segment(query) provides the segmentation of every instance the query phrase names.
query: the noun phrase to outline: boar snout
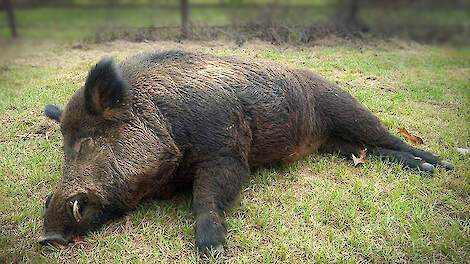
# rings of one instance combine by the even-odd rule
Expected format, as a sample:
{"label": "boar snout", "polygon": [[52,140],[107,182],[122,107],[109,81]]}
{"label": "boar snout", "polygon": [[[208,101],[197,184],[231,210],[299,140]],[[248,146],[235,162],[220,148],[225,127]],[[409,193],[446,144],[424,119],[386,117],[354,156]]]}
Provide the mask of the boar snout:
{"label": "boar snout", "polygon": [[38,238],[38,242],[42,244],[44,244],[56,242],[62,245],[65,245],[69,242],[60,234],[43,234]]}

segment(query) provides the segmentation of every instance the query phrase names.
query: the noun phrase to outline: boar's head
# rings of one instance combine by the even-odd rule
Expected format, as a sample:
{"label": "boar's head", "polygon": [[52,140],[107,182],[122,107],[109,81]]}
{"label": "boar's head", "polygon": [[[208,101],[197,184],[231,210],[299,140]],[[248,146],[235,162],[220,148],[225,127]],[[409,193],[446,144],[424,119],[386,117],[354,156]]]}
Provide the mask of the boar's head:
{"label": "boar's head", "polygon": [[149,90],[131,91],[128,80],[122,77],[120,70],[110,58],[104,58],[90,71],[85,85],[74,94],[63,111],[56,106],[47,105],[44,114],[60,123],[63,138],[64,156],[65,160],[62,178],[58,181],[55,192],[46,199],[44,215],[44,233],[38,240],[42,243],[48,242],[66,244],[76,237],[84,235],[89,231],[96,229],[109,220],[123,214],[134,207],[138,201],[145,197],[154,195],[164,187],[176,165],[180,154],[158,109],[150,100]]}

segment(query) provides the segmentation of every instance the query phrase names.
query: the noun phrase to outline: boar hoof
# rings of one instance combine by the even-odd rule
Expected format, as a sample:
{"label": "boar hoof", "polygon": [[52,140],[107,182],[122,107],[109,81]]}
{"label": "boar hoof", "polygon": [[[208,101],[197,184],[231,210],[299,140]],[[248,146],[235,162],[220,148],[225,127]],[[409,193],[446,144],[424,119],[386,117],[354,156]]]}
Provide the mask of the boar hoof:
{"label": "boar hoof", "polygon": [[434,167],[433,165],[429,163],[423,162],[423,163],[419,165],[419,168],[423,171],[432,173],[434,171]]}
{"label": "boar hoof", "polygon": [[454,168],[452,164],[446,161],[441,160],[439,163],[439,165],[443,166],[446,170],[453,170]]}

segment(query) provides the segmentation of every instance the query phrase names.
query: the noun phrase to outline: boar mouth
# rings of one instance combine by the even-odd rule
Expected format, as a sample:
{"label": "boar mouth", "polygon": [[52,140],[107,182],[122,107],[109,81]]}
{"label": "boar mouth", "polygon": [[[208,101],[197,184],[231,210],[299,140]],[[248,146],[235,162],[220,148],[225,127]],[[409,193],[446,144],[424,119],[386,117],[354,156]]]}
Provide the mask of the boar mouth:
{"label": "boar mouth", "polygon": [[51,234],[53,235],[43,234],[45,235],[41,235],[38,239],[38,242],[43,245],[48,244],[50,244],[60,248],[61,249],[63,249],[74,244],[75,243],[82,242],[84,241],[82,237],[78,236],[72,236],[71,239],[65,239],[62,235],[58,234]]}

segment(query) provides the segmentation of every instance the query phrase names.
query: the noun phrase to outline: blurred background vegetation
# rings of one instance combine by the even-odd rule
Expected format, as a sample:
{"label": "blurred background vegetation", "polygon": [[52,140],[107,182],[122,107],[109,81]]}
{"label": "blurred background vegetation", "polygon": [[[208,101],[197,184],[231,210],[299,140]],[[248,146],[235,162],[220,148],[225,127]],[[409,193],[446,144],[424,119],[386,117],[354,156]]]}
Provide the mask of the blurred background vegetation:
{"label": "blurred background vegetation", "polygon": [[308,43],[329,35],[348,39],[374,37],[394,37],[408,39],[426,43],[446,43],[460,45],[470,44],[470,0],[449,0],[445,1],[427,0],[243,0],[58,0],[2,0],[2,8],[0,12],[0,38],[7,39],[14,37],[57,40],[98,42],[119,39],[135,41],[145,41],[165,39],[179,40],[184,39],[209,40],[220,39],[233,40],[240,44],[249,39],[261,39],[276,44],[287,42],[292,43]]}

